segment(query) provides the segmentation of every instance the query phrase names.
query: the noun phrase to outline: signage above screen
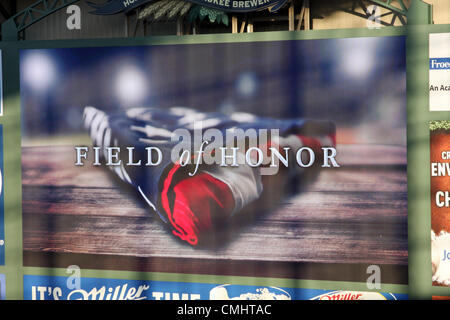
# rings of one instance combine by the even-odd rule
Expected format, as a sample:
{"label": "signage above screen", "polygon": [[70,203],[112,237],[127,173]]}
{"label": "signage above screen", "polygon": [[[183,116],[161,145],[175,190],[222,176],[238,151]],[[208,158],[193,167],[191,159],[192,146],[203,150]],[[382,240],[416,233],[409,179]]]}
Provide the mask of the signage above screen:
{"label": "signage above screen", "polygon": [[[236,12],[244,12],[255,11],[267,8],[272,12],[274,12],[281,8],[286,2],[288,0],[185,0],[193,3],[223,11]],[[156,1],[154,0],[110,0],[103,4],[95,4],[91,2],[87,2],[90,6],[94,8],[95,10],[91,12],[92,14],[103,15],[108,15],[117,14],[123,12],[127,12],[149,2]]]}

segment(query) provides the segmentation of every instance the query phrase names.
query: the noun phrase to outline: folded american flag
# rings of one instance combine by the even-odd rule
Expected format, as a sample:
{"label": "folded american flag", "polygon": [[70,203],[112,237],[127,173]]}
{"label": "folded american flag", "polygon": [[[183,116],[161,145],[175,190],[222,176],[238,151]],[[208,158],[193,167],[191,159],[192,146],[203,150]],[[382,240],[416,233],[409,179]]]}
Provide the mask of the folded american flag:
{"label": "folded american flag", "polygon": [[[274,147],[280,150],[287,146],[294,152],[302,147],[309,147],[319,154],[321,147],[336,145],[334,124],[328,121],[320,121],[300,119],[288,119],[284,120],[258,117],[247,113],[237,113],[227,115],[215,112],[207,113],[188,108],[178,107],[164,109],[150,108],[132,108],[122,112],[108,114],[93,107],[86,107],[84,111],[84,124],[88,130],[94,146],[102,148],[109,147],[117,147],[121,148],[136,147],[136,161],[144,159],[148,154],[144,151],[147,146],[157,147],[162,152],[162,160],[158,166],[126,166],[122,165],[109,167],[119,178],[132,186],[148,204],[171,229],[173,234],[192,245],[198,245],[206,233],[216,230],[232,216],[259,198],[263,189],[280,187],[272,184],[264,185],[260,167],[253,167],[243,163],[236,167],[202,164],[196,174],[192,176],[188,174],[191,170],[172,160],[171,153],[179,142],[171,140],[175,129],[185,129],[194,135],[194,122],[202,121],[203,130],[214,128],[225,134],[226,130],[235,129],[278,130],[277,139],[270,140],[265,147]],[[302,168],[290,166],[282,170],[297,174],[301,172]]]}

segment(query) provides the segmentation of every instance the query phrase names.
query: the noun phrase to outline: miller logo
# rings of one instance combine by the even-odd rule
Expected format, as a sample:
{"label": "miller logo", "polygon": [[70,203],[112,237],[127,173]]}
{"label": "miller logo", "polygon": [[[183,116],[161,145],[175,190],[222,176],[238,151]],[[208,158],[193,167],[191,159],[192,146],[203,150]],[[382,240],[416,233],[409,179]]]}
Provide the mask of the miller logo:
{"label": "miller logo", "polygon": [[312,298],[309,300],[396,300],[395,296],[389,293],[387,294],[375,292],[350,291],[349,291],[332,291]]}

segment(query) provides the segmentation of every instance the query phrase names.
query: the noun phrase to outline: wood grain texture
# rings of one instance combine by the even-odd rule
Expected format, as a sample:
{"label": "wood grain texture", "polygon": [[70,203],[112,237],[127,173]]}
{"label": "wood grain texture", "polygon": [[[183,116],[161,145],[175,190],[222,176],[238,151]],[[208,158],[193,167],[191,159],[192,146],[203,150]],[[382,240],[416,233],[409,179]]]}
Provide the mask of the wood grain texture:
{"label": "wood grain texture", "polygon": [[[339,146],[339,162],[342,168],[321,170],[320,174],[296,195],[281,201],[274,210],[258,214],[250,221],[237,219],[222,229],[220,237],[213,237],[209,247],[195,248],[178,241],[136,194],[103,168],[88,166],[74,167],[75,155],[74,147],[23,147],[22,165],[23,193],[23,234],[24,264],[30,266],[68,266],[62,263],[82,261],[88,268],[149,271],[268,276],[355,281],[366,281],[364,265],[377,264],[397,275],[388,281],[402,283],[407,281],[407,221],[406,148],[387,146]],[[355,272],[342,272],[346,268]]]}

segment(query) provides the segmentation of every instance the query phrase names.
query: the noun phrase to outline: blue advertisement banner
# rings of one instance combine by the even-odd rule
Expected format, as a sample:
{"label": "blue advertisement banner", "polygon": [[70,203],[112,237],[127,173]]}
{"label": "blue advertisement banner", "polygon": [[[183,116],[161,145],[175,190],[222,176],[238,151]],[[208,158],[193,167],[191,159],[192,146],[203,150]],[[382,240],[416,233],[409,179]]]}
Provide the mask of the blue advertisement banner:
{"label": "blue advertisement banner", "polygon": [[[185,0],[193,3],[223,11],[236,12],[244,12],[255,11],[267,8],[272,12],[274,12],[281,8],[286,2],[286,0]],[[144,4],[154,1],[155,0],[110,0],[103,4],[97,4],[87,1],[87,4],[93,8],[92,14],[103,15],[108,15],[117,14],[123,12],[127,12]]]}
{"label": "blue advertisement banner", "polygon": [[0,300],[5,300],[6,298],[5,289],[6,291],[5,284],[5,275],[1,274],[0,275]]}
{"label": "blue advertisement banner", "polygon": [[409,297],[405,294],[382,293],[376,292],[323,290],[314,289],[282,288],[268,286],[258,286],[179,282],[157,281],[124,280],[116,279],[83,278],[54,276],[42,276],[24,275],[24,300],[31,300],[255,300],[259,299],[270,300],[405,300]]}
{"label": "blue advertisement banner", "polygon": [[4,195],[3,172],[3,129],[1,125],[0,126],[0,265],[4,265],[5,263],[5,247],[4,226]]}
{"label": "blue advertisement banner", "polygon": [[3,84],[2,62],[2,52],[0,49],[0,116],[4,115],[3,114]]}

